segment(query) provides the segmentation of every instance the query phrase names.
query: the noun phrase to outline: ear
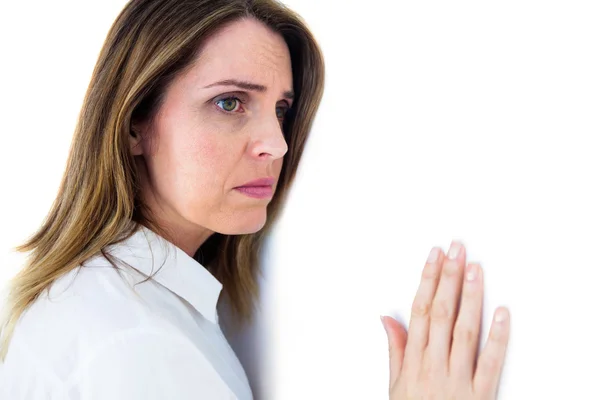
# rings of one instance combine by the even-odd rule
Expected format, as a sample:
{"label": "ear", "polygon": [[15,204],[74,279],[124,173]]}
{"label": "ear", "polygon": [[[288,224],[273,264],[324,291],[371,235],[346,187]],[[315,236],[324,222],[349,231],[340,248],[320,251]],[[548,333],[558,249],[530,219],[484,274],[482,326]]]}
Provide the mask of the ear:
{"label": "ear", "polygon": [[143,154],[142,142],[141,144],[142,135],[138,125],[132,124],[129,135],[130,151],[133,156],[139,155]]}

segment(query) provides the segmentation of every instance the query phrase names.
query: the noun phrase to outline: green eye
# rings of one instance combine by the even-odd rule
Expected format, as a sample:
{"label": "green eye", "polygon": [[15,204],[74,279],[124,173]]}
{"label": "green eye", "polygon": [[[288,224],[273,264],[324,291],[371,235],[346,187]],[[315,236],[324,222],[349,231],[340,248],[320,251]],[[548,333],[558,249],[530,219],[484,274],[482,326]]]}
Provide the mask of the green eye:
{"label": "green eye", "polygon": [[222,104],[221,108],[226,111],[228,112],[232,112],[236,110],[236,106],[239,106],[240,100],[234,97],[229,97],[229,98],[218,100],[216,103],[217,105]]}

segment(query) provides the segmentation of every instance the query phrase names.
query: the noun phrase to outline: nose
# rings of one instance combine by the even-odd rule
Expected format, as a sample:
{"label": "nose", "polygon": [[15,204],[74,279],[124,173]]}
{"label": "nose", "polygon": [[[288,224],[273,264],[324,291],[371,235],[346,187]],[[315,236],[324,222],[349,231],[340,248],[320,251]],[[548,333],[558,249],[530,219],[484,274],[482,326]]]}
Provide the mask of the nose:
{"label": "nose", "polygon": [[279,119],[275,116],[271,117],[265,118],[258,124],[256,126],[252,135],[250,145],[250,150],[253,157],[264,159],[278,159],[283,157],[287,153],[288,148]]}

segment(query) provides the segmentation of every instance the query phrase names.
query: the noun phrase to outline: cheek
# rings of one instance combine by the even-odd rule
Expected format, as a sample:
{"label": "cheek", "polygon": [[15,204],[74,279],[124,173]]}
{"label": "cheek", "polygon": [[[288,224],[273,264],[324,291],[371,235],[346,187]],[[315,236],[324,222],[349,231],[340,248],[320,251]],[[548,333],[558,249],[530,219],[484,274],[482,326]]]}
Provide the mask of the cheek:
{"label": "cheek", "polygon": [[274,173],[276,173],[276,174],[277,182],[279,177],[283,166],[284,158],[281,158],[273,162]]}
{"label": "cheek", "polygon": [[183,183],[185,191],[201,198],[213,197],[217,197],[221,195],[224,187],[229,183],[228,181],[235,165],[235,158],[236,150],[224,140],[215,140],[216,138],[209,134],[207,135],[198,135],[180,144],[176,157],[180,160],[181,164],[179,170],[183,172]]}

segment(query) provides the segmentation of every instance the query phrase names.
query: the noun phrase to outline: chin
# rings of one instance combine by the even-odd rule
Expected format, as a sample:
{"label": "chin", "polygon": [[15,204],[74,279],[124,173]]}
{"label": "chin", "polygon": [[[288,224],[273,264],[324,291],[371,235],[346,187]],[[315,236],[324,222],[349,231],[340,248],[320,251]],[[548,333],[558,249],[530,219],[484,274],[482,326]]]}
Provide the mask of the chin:
{"label": "chin", "polygon": [[248,213],[252,215],[241,215],[232,221],[226,221],[228,222],[215,231],[227,235],[235,235],[252,234],[258,232],[265,226],[267,218],[266,217],[266,209],[262,213]]}

